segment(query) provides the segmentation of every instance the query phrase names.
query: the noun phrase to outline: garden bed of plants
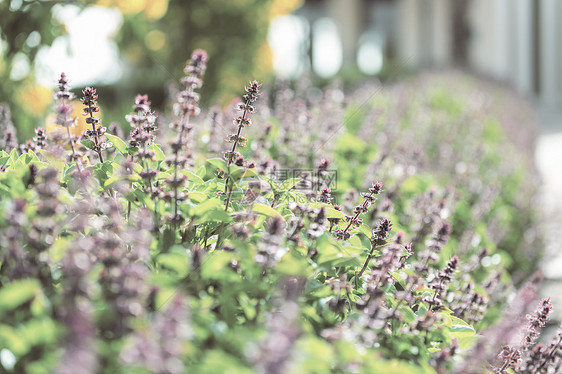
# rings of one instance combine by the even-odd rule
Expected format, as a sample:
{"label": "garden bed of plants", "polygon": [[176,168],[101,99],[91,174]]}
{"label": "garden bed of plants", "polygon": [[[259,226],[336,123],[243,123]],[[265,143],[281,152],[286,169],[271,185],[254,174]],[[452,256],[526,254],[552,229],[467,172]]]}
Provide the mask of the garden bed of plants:
{"label": "garden bed of plants", "polygon": [[72,115],[75,101],[66,75],[59,78],[54,113],[49,131],[38,128],[34,139],[18,146],[7,106],[0,109],[0,208],[0,372],[12,373],[430,373],[554,373],[560,366],[560,333],[551,342],[536,343],[541,329],[549,321],[550,300],[536,300],[537,277],[532,277],[540,252],[540,237],[536,230],[534,199],[538,179],[532,163],[532,142],[536,129],[529,107],[511,92],[457,72],[424,74],[387,87],[369,83],[345,93],[336,85],[320,90],[301,80],[292,85],[281,81],[268,88],[252,80],[230,108],[200,110],[198,91],[204,80],[206,52],[193,52],[170,112],[158,113],[150,108],[150,98],[141,94],[131,100],[132,112],[123,116],[126,134],[119,124],[101,124],[95,88],[85,88],[81,94],[84,129]]}

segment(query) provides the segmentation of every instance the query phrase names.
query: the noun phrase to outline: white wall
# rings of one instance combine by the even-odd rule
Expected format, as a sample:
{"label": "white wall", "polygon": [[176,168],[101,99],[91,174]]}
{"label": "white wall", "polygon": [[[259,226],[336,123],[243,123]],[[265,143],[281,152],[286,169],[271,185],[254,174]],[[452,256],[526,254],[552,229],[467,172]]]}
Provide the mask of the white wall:
{"label": "white wall", "polygon": [[562,31],[560,25],[560,12],[561,8],[558,0],[542,0],[541,3],[540,15],[541,19],[540,26],[540,35],[541,41],[540,58],[541,62],[540,66],[541,74],[541,97],[544,102],[549,105],[554,105],[560,102],[561,91],[560,76],[562,67],[560,66],[561,62],[560,55],[561,50],[560,39],[560,32]]}
{"label": "white wall", "polygon": [[516,10],[512,29],[516,36],[517,42],[515,46],[515,58],[516,64],[513,71],[515,84],[519,91],[525,93],[531,93],[533,90],[533,43],[533,22],[532,15],[533,7],[532,0],[516,0],[514,6]]}
{"label": "white wall", "polygon": [[399,0],[398,9],[399,26],[398,31],[398,55],[401,60],[408,60],[409,64],[416,66],[431,65],[446,65],[452,61],[452,43],[451,5],[450,0]]}

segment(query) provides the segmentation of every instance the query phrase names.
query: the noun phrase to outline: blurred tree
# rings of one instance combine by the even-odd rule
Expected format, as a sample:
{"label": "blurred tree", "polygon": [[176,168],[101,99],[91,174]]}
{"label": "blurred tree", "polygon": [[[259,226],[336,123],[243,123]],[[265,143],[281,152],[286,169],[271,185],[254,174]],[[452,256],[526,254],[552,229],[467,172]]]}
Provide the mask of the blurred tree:
{"label": "blurred tree", "polygon": [[56,37],[64,32],[64,27],[53,20],[51,10],[57,2],[53,1],[8,0],[0,2],[0,78],[2,82],[0,86],[0,102],[6,102],[10,107],[13,119],[18,128],[25,136],[20,136],[20,140],[31,134],[38,118],[44,114],[51,101],[49,88],[35,85],[33,64],[38,51],[44,46],[50,45]]}
{"label": "blurred tree", "polygon": [[123,80],[124,84],[135,91],[149,93],[154,104],[160,104],[166,93],[162,82],[177,82],[183,74],[182,70],[192,50],[198,48],[206,49],[210,57],[202,91],[203,102],[208,102],[218,99],[225,104],[231,97],[240,93],[241,87],[251,79],[265,80],[271,75],[272,59],[267,40],[269,22],[275,15],[289,13],[302,4],[302,0],[208,0],[204,1],[166,0],[99,0],[98,5],[115,6],[125,15],[125,20],[117,39],[126,64],[130,65],[125,69],[127,73]]}
{"label": "blurred tree", "polygon": [[52,10],[55,5],[71,4],[85,7],[93,5],[116,8],[124,15],[124,21],[121,29],[115,38],[119,45],[125,73],[120,83],[109,87],[99,87],[100,100],[105,108],[105,123],[121,119],[130,106],[133,95],[140,92],[149,94],[154,107],[162,109],[167,93],[167,82],[177,83],[183,72],[183,68],[193,49],[200,48],[207,50],[210,58],[202,92],[202,103],[219,102],[226,103],[234,96],[239,95],[242,87],[253,79],[266,80],[271,76],[272,58],[267,41],[269,23],[274,16],[289,13],[302,5],[303,0],[88,0],[79,1],[0,0],[0,76],[3,82],[0,86],[0,102],[7,102],[11,108],[14,121],[20,132],[20,141],[29,138],[38,125],[44,125],[43,117],[47,114],[51,101],[51,87],[40,87],[35,83],[33,67],[36,56],[41,47],[50,45],[57,37],[65,33],[64,25],[54,20]]}

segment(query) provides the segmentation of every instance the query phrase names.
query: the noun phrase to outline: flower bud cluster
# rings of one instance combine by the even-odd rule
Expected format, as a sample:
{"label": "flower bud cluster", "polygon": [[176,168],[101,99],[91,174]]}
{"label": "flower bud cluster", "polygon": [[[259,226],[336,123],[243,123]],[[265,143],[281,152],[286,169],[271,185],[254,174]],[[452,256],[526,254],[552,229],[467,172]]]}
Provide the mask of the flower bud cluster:
{"label": "flower bud cluster", "polygon": [[63,358],[55,372],[59,374],[69,374],[78,372],[91,373],[96,372],[97,358],[95,354],[95,332],[93,310],[90,300],[91,286],[88,280],[88,276],[93,266],[93,260],[89,254],[94,250],[94,241],[87,237],[80,237],[74,242],[72,247],[68,248],[61,264],[63,301],[60,313],[57,317],[66,328],[66,335]]}
{"label": "flower bud cluster", "polygon": [[507,373],[506,369],[511,368],[513,369],[517,368],[521,360],[521,352],[517,349],[507,345],[504,345],[501,350],[498,356],[504,364],[500,368],[496,368],[493,373],[502,374]]}
{"label": "flower bud cluster", "polygon": [[[62,72],[58,82],[58,91],[53,95],[57,103],[55,110],[56,114],[55,124],[66,128],[67,140],[71,149],[68,158],[71,163],[76,163],[77,170],[80,171],[80,164],[83,163],[83,153],[76,150],[77,137],[70,132],[70,128],[74,126],[76,119],[71,117],[73,108],[70,102],[75,97],[69,90],[68,78],[64,72]],[[37,135],[35,139],[38,147],[42,148],[45,138],[43,129],[40,128],[35,131]]]}
{"label": "flower bud cluster", "polygon": [[245,88],[246,93],[243,97],[244,101],[238,104],[235,109],[241,112],[241,114],[233,120],[233,124],[237,127],[237,133],[228,135],[225,141],[233,144],[231,151],[224,152],[225,159],[229,165],[239,158],[240,154],[236,150],[237,147],[245,147],[247,139],[240,135],[242,127],[251,126],[252,122],[248,115],[255,112],[255,108],[252,104],[257,100],[260,94],[259,89],[263,86],[256,81],[252,81],[249,86]]}
{"label": "flower bud cluster", "polygon": [[60,77],[58,81],[58,91],[53,94],[54,97],[57,102],[56,111],[56,116],[55,123],[58,125],[66,128],[74,126],[75,120],[71,116],[73,110],[72,106],[70,102],[74,99],[73,93],[69,91],[69,86],[68,79],[65,73],[63,72]]}
{"label": "flower bud cluster", "polygon": [[534,347],[522,361],[519,372],[524,373],[529,373],[550,374],[559,373],[562,368],[562,327],[560,327],[555,335],[547,345],[540,342],[535,345]]}
{"label": "flower bud cluster", "polygon": [[458,339],[453,339],[452,343],[448,346],[441,349],[441,350],[431,357],[430,361],[430,365],[435,369],[438,374],[444,374],[450,372],[450,364],[453,358],[459,349],[458,343]]}
{"label": "flower bud cluster", "polygon": [[154,138],[153,132],[157,130],[156,121],[156,117],[151,110],[147,95],[137,95],[134,102],[133,108],[133,112],[129,114],[125,117],[133,129],[131,133],[131,138],[129,142],[130,146],[133,147],[144,148],[152,143]]}
{"label": "flower bud cluster", "polygon": [[44,129],[40,127],[34,130],[36,135],[33,139],[37,148],[40,149],[45,149],[47,146],[47,137],[46,133]]}
{"label": "flower bud cluster", "polygon": [[11,119],[11,113],[9,108],[7,104],[1,102],[0,107],[0,148],[8,153],[13,149],[17,148],[18,144],[16,135],[16,131]]}
{"label": "flower bud cluster", "polygon": [[57,223],[55,218],[62,208],[59,202],[58,197],[60,189],[57,172],[54,168],[45,168],[38,172],[39,182],[35,186],[38,198],[36,216],[31,225],[28,236],[30,247],[39,253],[50,247],[54,242],[56,238],[56,233]]}
{"label": "flower bud cluster", "polygon": [[285,221],[280,217],[274,216],[269,219],[266,228],[266,232],[263,236],[258,248],[258,250],[254,258],[257,263],[265,267],[271,267],[275,266],[285,252],[285,250],[282,245],[283,236],[285,229]]}
{"label": "flower bud cluster", "polygon": [[385,294],[385,288],[395,282],[390,273],[396,271],[399,265],[399,254],[402,250],[402,246],[392,243],[384,248],[382,255],[376,260],[372,270],[365,277],[363,288],[365,291],[365,295],[355,303],[358,310],[363,310],[357,325],[360,340],[363,344],[370,347],[377,341],[377,334],[374,330],[379,330],[384,328],[394,313],[386,308]]}
{"label": "flower bud cluster", "polygon": [[6,215],[5,217],[6,227],[0,230],[0,253],[2,257],[2,266],[0,269],[0,275],[12,279],[20,279],[30,276],[33,272],[33,267],[29,262],[29,257],[22,244],[25,242],[26,232],[28,225],[28,221],[26,213],[27,203],[25,199],[15,199],[6,205]]}
{"label": "flower bud cluster", "polygon": [[297,300],[305,284],[297,279],[289,279],[288,278],[284,298],[276,301],[277,306],[275,311],[269,314],[265,323],[267,330],[266,337],[257,345],[250,348],[248,355],[250,360],[260,373],[282,373],[287,372],[287,368],[295,343],[301,334],[301,330],[299,321],[300,315],[300,310]]}
{"label": "flower bud cluster", "polygon": [[452,281],[454,273],[457,269],[458,265],[458,259],[455,255],[446,265],[445,268],[439,271],[433,282],[428,286],[435,291],[433,297],[426,296],[423,301],[427,302],[432,307],[437,307],[442,305],[442,300],[438,296],[442,295],[446,289],[446,285]]}
{"label": "flower bud cluster", "polygon": [[151,189],[144,192],[150,193],[153,197],[157,195],[152,184],[158,173],[156,169],[150,167],[148,162],[154,159],[155,152],[147,147],[153,143],[154,137],[153,132],[157,129],[156,124],[156,117],[151,111],[150,104],[147,95],[137,95],[133,108],[133,112],[125,117],[133,129],[131,133],[129,142],[130,146],[140,148],[134,155],[138,162],[144,165],[144,169],[138,174]]}
{"label": "flower bud cluster", "polygon": [[[527,323],[524,329],[523,338],[520,345],[504,345],[498,355],[499,363],[493,368],[495,373],[506,373],[509,368],[513,369],[517,373],[547,373],[550,365],[542,359],[544,353],[549,355],[540,343],[536,345],[536,341],[542,329],[548,321],[552,306],[549,299],[544,299],[539,304],[535,312],[527,315]],[[520,292],[527,289],[533,291],[534,286],[528,283]],[[513,329],[512,325],[509,326]]]}
{"label": "flower bud cluster", "polygon": [[550,313],[552,309],[552,305],[549,298],[541,301],[539,306],[535,312],[527,315],[526,317],[528,321],[526,328],[526,333],[523,339],[522,350],[525,351],[527,350],[536,343],[537,339],[540,334],[541,330],[546,324],[548,322]]}
{"label": "flower bud cluster", "polygon": [[171,124],[177,135],[174,139],[170,141],[170,147],[173,153],[173,157],[166,158],[166,165],[174,167],[174,173],[165,180],[171,192],[164,193],[162,197],[165,201],[173,201],[174,205],[174,212],[166,218],[172,223],[177,224],[184,220],[180,213],[177,205],[188,197],[182,190],[182,187],[187,178],[178,172],[180,168],[181,170],[187,163],[192,154],[184,151],[188,141],[183,136],[190,133],[192,129],[190,118],[198,115],[200,111],[199,104],[199,94],[194,91],[202,86],[202,78],[206,69],[207,55],[205,51],[199,49],[194,51],[184,70],[186,76],[181,79],[181,83],[185,88],[178,95],[174,110],[179,119]]}
{"label": "flower bud cluster", "polygon": [[311,209],[308,214],[309,222],[310,222],[306,233],[309,238],[314,239],[318,238],[325,232],[326,228],[326,209],[323,207],[319,207],[321,208]]}
{"label": "flower bud cluster", "polygon": [[387,243],[387,239],[392,228],[392,224],[390,220],[386,218],[380,220],[375,229],[372,230],[372,235],[370,239],[371,243],[375,246],[381,246]]}
{"label": "flower bud cluster", "polygon": [[99,126],[101,120],[93,115],[99,111],[99,107],[97,105],[97,98],[98,98],[95,88],[87,87],[82,91],[83,95],[81,99],[84,106],[83,113],[86,117],[85,122],[93,127],[85,131],[84,136],[93,141],[93,149],[98,155],[99,159],[103,164],[103,158],[102,151],[112,146],[112,142],[104,141],[103,138],[107,128]]}
{"label": "flower bud cluster", "polygon": [[346,216],[346,219],[349,223],[345,229],[339,229],[335,231],[335,234],[338,239],[347,240],[352,236],[349,232],[350,228],[354,227],[355,228],[360,226],[363,222],[359,215],[367,212],[369,208],[376,200],[376,196],[383,192],[382,187],[382,183],[378,182],[368,189],[368,193],[361,193],[361,195],[364,199],[363,203],[354,207],[354,216]]}
{"label": "flower bud cluster", "polygon": [[[134,225],[128,226],[123,225],[121,208],[115,200],[107,198],[96,203],[105,218],[100,231],[93,237],[95,244],[97,260],[103,264],[103,268],[100,274],[100,283],[104,300],[108,303],[112,316],[102,328],[104,334],[113,337],[119,337],[129,332],[130,328],[130,319],[139,315],[144,311],[143,298],[149,292],[144,280],[148,275],[148,269],[143,262],[138,260],[148,253],[149,240],[141,241],[149,227],[137,219],[131,221]],[[148,217],[143,216],[143,220],[150,222]]]}
{"label": "flower bud cluster", "polygon": [[414,266],[416,271],[420,274],[424,273],[428,270],[428,266],[430,262],[436,262],[439,258],[438,254],[439,254],[444,246],[447,242],[451,231],[451,227],[449,222],[443,221],[432,237],[428,242],[425,250],[420,253],[419,257],[419,261]]}
{"label": "flower bud cluster", "polygon": [[121,359],[126,365],[133,366],[139,366],[152,372],[171,374],[180,374],[186,372],[182,359],[183,349],[185,343],[191,335],[191,330],[188,325],[189,317],[189,313],[183,296],[178,294],[164,310],[152,316],[149,327],[143,331],[136,332],[132,337],[130,344],[123,349],[121,353]]}
{"label": "flower bud cluster", "polygon": [[487,310],[488,304],[489,303],[488,299],[485,295],[475,291],[473,281],[468,280],[460,287],[458,292],[456,292],[452,301],[451,300],[450,308],[455,316],[474,326],[479,323]]}

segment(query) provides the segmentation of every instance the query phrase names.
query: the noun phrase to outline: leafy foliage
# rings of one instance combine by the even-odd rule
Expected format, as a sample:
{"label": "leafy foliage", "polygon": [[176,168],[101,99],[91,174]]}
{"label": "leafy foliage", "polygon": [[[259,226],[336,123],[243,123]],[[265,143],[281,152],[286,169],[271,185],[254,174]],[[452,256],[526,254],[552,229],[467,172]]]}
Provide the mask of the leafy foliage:
{"label": "leafy foliage", "polygon": [[[528,283],[504,311],[506,296],[514,289],[504,266],[510,261],[509,248],[501,250],[503,235],[518,229],[516,219],[497,215],[520,200],[509,190],[520,188],[530,170],[512,168],[512,161],[494,148],[510,144],[496,127],[492,136],[455,100],[441,94],[393,113],[399,103],[383,103],[378,96],[366,105],[354,104],[346,108],[337,89],[325,91],[322,98],[295,99],[287,86],[272,93],[273,108],[266,107],[259,82],[251,82],[236,110],[214,111],[199,117],[199,89],[205,69],[206,53],[196,50],[185,70],[173,115],[156,117],[146,96],[138,95],[127,119],[133,129],[128,137],[109,133],[92,114],[96,109],[96,91],[85,88],[83,101],[90,126],[79,143],[72,133],[0,152],[0,204],[4,213],[0,218],[0,366],[4,372],[45,373],[49,372],[270,373],[430,373],[528,370],[532,348],[550,310],[547,300],[529,321],[534,327],[522,346],[512,336],[535,293]],[[548,349],[538,348],[539,369],[557,365],[558,342]],[[69,127],[66,85],[57,97],[58,122]],[[354,125],[340,126],[340,118],[352,121],[357,110],[363,112]],[[490,152],[478,159],[479,146],[490,147]],[[232,146],[222,150],[222,130]],[[416,112],[436,116],[435,120],[416,118]],[[454,132],[442,126],[456,119]],[[507,179],[514,185],[496,188]],[[351,98],[362,98],[359,90]]]}

